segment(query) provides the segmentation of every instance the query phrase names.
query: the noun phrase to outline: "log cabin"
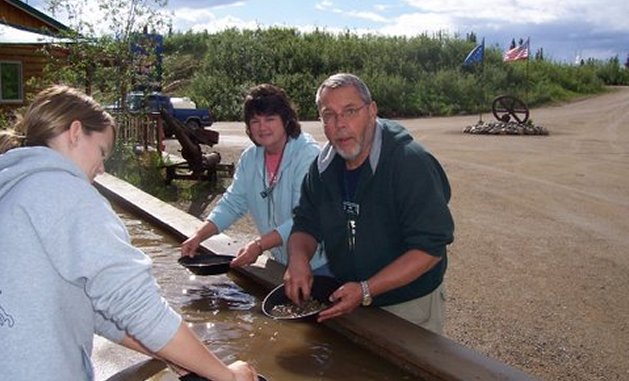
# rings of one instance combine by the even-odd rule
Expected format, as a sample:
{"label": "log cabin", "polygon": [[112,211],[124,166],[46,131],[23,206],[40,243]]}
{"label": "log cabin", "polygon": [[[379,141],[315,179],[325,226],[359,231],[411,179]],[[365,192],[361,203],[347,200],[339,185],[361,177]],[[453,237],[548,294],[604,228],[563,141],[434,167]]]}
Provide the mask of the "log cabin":
{"label": "log cabin", "polygon": [[45,53],[45,49],[54,54],[64,54],[65,48],[58,43],[65,41],[60,35],[70,30],[67,26],[22,1],[16,0],[0,0],[0,122],[12,119],[13,112],[27,104],[29,98],[39,90],[35,84],[42,75],[49,56]]}

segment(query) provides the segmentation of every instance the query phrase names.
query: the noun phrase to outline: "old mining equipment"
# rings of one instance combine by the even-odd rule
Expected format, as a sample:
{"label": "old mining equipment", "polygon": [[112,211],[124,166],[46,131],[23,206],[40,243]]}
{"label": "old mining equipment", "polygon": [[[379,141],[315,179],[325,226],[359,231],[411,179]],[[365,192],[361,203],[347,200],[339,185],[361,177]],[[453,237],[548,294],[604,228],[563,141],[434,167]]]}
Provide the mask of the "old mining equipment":
{"label": "old mining equipment", "polygon": [[174,179],[216,181],[218,172],[226,173],[229,177],[233,176],[234,168],[233,164],[220,164],[221,155],[217,152],[204,153],[201,148],[201,144],[211,146],[217,144],[219,139],[219,132],[201,128],[190,129],[179,121],[164,111],[160,112],[163,121],[174,134],[181,146],[181,155],[185,161],[177,163],[165,165],[166,173],[166,183],[168,184]]}
{"label": "old mining equipment", "polygon": [[500,95],[493,100],[492,105],[492,112],[497,120],[506,123],[510,122],[513,118],[513,121],[522,124],[526,123],[529,118],[529,109],[525,102],[514,96],[510,95]]}

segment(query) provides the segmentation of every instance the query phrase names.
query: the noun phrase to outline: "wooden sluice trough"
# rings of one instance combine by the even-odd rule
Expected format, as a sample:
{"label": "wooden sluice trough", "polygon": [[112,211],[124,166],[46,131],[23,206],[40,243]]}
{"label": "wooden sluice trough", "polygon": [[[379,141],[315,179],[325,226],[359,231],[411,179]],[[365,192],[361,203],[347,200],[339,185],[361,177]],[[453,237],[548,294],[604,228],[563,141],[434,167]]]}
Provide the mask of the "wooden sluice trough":
{"label": "wooden sluice trough", "polygon": [[[360,308],[351,314],[322,323],[353,341],[356,345],[360,345],[398,365],[421,380],[462,381],[480,380],[526,381],[536,379],[518,369],[488,357],[451,340],[414,325],[396,316],[378,308]],[[200,223],[199,219],[164,202],[108,174],[96,177],[95,185],[104,196],[121,207],[170,234],[182,241],[193,233]],[[242,269],[234,270],[251,279],[267,290],[271,289],[282,282],[283,267],[273,260],[260,260],[255,264]],[[143,381],[163,369],[164,365],[156,360],[150,360],[129,368],[111,377],[108,381]],[[214,253],[234,255],[240,245],[224,234],[219,234],[202,243],[204,248]]]}

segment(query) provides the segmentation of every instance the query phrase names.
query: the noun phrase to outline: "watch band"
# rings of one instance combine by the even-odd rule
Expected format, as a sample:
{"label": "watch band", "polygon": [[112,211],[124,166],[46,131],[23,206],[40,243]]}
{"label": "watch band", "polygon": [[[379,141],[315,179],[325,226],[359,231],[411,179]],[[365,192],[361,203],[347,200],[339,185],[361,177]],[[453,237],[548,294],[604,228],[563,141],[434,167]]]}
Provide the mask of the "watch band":
{"label": "watch band", "polygon": [[368,306],[372,303],[372,299],[367,281],[361,281],[360,284],[362,292],[362,303],[360,303],[364,306]]}

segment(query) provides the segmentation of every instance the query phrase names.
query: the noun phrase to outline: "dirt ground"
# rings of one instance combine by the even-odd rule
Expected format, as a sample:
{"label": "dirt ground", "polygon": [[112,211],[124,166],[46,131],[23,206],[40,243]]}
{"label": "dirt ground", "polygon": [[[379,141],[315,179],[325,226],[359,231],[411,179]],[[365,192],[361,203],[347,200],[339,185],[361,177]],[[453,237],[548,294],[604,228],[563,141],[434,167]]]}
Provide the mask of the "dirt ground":
{"label": "dirt ground", "polygon": [[[448,297],[445,335],[456,341],[544,380],[629,380],[629,296],[629,114],[629,87],[613,89],[610,93],[562,105],[531,110],[531,120],[549,131],[549,136],[504,136],[463,134],[463,128],[479,121],[479,115],[447,118],[414,119],[401,121],[423,145],[437,157],[446,169],[453,191],[450,205],[456,222],[455,241],[449,249],[449,267],[446,279]],[[211,127],[220,133],[220,143],[211,149],[221,153],[223,163],[236,161],[243,147],[249,143],[242,123],[219,123]],[[233,237],[247,239],[256,233],[246,217],[226,233]],[[321,142],[325,141],[319,122],[303,122],[303,129],[312,134]],[[494,120],[493,114],[483,114],[483,120]],[[202,214],[207,215],[213,203]]]}

